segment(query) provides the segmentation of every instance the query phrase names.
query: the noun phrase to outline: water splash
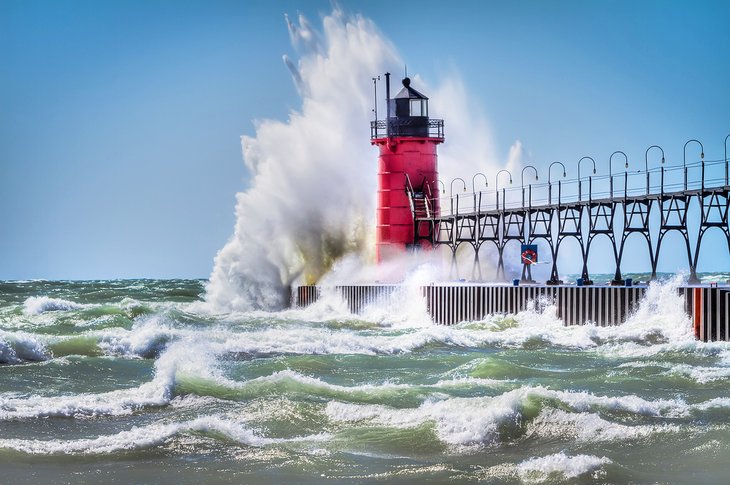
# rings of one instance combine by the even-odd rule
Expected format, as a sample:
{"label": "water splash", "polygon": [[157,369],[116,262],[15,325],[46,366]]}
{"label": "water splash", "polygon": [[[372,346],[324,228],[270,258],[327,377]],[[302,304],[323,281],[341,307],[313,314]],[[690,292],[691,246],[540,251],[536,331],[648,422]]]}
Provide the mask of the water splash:
{"label": "water splash", "polygon": [[[301,55],[298,61],[284,55],[284,61],[302,98],[301,108],[291,112],[287,121],[265,120],[257,123],[255,136],[242,136],[244,159],[251,176],[251,187],[237,195],[237,221],[233,236],[217,255],[207,290],[206,301],[213,311],[220,312],[283,308],[288,302],[285,287],[295,280],[310,283],[317,281],[343,254],[356,253],[365,262],[372,262],[374,251],[374,226],[376,185],[375,150],[368,144],[367,129],[372,106],[372,76],[403,65],[395,49],[370,20],[358,15],[348,15],[337,9],[324,17],[320,33],[301,15],[296,22],[286,18],[292,43]],[[454,122],[453,143],[440,151],[441,171],[447,180],[455,176],[470,177],[474,173],[497,165],[488,123],[481,113],[474,113],[464,85],[457,75],[450,75],[433,90],[433,113]],[[522,151],[518,142],[511,150],[509,164],[518,164]],[[416,76],[426,90],[432,89]]]}
{"label": "water splash", "polygon": [[26,299],[24,303],[24,312],[29,315],[36,315],[47,312],[54,311],[65,311],[81,309],[84,305],[58,298],[52,298],[45,296],[34,296]]}
{"label": "water splash", "polygon": [[563,451],[552,455],[530,459],[523,462],[518,465],[517,469],[520,479],[526,482],[533,482],[537,483],[562,479],[567,478],[575,478],[596,470],[603,465],[612,463],[612,461],[606,457],[600,457],[592,455],[580,454],[573,456],[566,455]]}
{"label": "water splash", "polygon": [[374,225],[375,170],[366,132],[372,101],[370,79],[374,73],[385,72],[386,66],[400,63],[393,48],[370,20],[336,11],[323,18],[323,32],[317,33],[301,15],[297,25],[289,21],[289,31],[294,45],[299,48],[302,56],[297,63],[285,56],[285,62],[291,71],[302,98],[301,109],[291,112],[288,121],[265,120],[257,124],[255,137],[243,136],[242,141],[245,163],[252,176],[252,186],[237,195],[237,221],[233,237],[217,255],[207,291],[207,301],[221,311],[261,308],[280,308],[288,302],[283,290],[285,284],[299,275],[306,281],[313,282],[323,274],[338,257],[350,251],[368,252],[369,232]]}

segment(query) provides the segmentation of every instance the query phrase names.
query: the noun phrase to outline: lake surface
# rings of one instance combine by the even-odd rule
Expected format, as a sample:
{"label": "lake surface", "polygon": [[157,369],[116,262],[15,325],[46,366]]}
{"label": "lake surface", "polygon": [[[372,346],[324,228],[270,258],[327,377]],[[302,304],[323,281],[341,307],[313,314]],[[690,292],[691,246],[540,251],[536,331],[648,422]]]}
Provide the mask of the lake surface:
{"label": "lake surface", "polygon": [[330,294],[308,309],[211,315],[202,301],[204,282],[196,280],[126,280],[77,282],[0,282],[0,483],[37,482],[318,483],[490,481],[520,483],[604,482],[721,483],[727,481],[730,446],[730,344],[696,342],[675,290],[677,280],[653,286],[636,314],[622,327],[563,326],[550,306],[542,313],[491,316],[482,321],[446,327],[431,324],[421,301],[405,292],[402,301],[390,307],[376,305],[359,315],[349,314],[345,305]]}

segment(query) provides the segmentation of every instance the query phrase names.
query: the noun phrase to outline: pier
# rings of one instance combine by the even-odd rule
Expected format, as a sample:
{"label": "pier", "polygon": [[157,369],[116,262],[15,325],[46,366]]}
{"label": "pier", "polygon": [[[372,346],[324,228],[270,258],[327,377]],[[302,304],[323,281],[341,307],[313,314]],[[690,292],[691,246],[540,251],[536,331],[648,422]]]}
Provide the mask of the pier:
{"label": "pier", "polygon": [[[603,327],[620,325],[625,322],[638,307],[647,290],[647,286],[585,286],[563,285],[522,285],[516,286],[470,283],[455,283],[451,284],[435,284],[415,287],[423,298],[429,315],[435,324],[450,325],[470,321],[480,321],[493,314],[514,314],[531,308],[538,311],[548,304],[555,305],[557,316],[566,325],[579,325],[590,323]],[[730,286],[695,285],[678,287],[678,294],[683,298],[685,311],[691,320],[695,337],[703,341],[730,340]],[[349,310],[354,314],[362,313],[368,306],[397,304],[402,295],[398,291],[403,285],[341,285],[328,287],[308,286],[294,287],[292,294],[292,304],[296,307],[305,307],[315,303],[326,292],[332,292],[347,303]]]}
{"label": "pier", "polygon": [[[724,159],[706,160],[704,144],[694,139],[684,143],[682,164],[668,165],[662,147],[653,144],[646,150],[641,168],[630,171],[629,157],[622,151],[613,152],[608,158],[608,175],[597,176],[597,163],[592,157],[582,157],[577,164],[577,179],[567,179],[567,167],[561,162],[550,163],[546,183],[540,183],[537,169],[530,164],[522,169],[519,188],[500,187],[499,182],[513,184],[512,174],[505,169],[495,173],[493,189],[489,189],[489,178],[480,172],[472,177],[472,193],[467,193],[466,181],[460,178],[450,181],[448,198],[442,181],[403,175],[402,188],[409,201],[412,241],[406,246],[414,249],[447,247],[450,252],[453,283],[436,283],[417,287],[433,323],[442,325],[481,320],[492,314],[513,314],[532,308],[539,310],[547,304],[555,305],[558,317],[567,325],[594,324],[600,326],[621,325],[636,311],[648,288],[623,277],[622,267],[629,237],[644,240],[651,269],[651,279],[655,279],[666,235],[677,233],[682,240],[689,274],[688,284],[677,289],[697,339],[704,341],[730,340],[730,286],[723,284],[701,285],[697,276],[699,258],[707,232],[712,229],[723,233],[726,245],[711,248],[720,262],[730,262],[730,169],[728,155],[729,134],[724,141],[725,155]],[[370,305],[392,303],[402,285],[374,284],[324,287],[300,286],[292,289],[292,305],[302,307],[315,303],[325,291],[333,292],[345,301],[352,313],[360,313]],[[589,270],[589,254],[597,236],[610,241],[615,269],[613,278],[608,285],[594,285]],[[577,241],[582,262],[581,277],[573,284],[567,284],[559,279],[558,257],[567,239]],[[531,268],[538,260],[537,243],[546,247],[551,264],[550,278],[542,284],[533,280]],[[505,270],[505,247],[521,245],[521,274],[508,274]],[[470,282],[461,279],[464,268],[458,268],[457,250],[470,247],[473,252]],[[483,252],[496,259],[496,275],[482,275],[480,263]],[[378,123],[374,121],[372,136],[381,141]],[[581,178],[581,167],[588,168],[592,174]],[[624,172],[614,173],[612,169],[619,162]],[[484,183],[485,190],[477,190],[477,180]]]}

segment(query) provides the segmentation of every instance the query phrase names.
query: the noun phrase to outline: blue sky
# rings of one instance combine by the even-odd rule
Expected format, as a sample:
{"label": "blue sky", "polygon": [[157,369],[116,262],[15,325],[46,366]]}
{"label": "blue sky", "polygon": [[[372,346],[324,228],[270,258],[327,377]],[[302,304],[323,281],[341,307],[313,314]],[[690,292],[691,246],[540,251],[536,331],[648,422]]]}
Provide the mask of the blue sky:
{"label": "blue sky", "polygon": [[[320,16],[331,11],[330,1],[65,1],[3,0],[0,9],[0,278],[208,277],[214,256],[233,232],[235,193],[247,187],[248,176],[241,158],[240,135],[253,133],[255,119],[285,119],[300,101],[280,56],[293,53],[283,16],[303,13],[317,27]],[[651,144],[663,145],[669,161],[680,163],[683,143],[693,137],[703,141],[708,158],[723,158],[722,141],[730,130],[730,3],[646,1],[532,1],[418,2],[418,8],[399,8],[391,1],[338,2],[345,11],[370,17],[408,63],[409,71],[434,84],[450,75],[462,76],[475,107],[487,115],[500,156],[506,159],[511,144],[518,139],[540,168],[551,160],[563,160],[571,171],[581,156],[594,155],[604,173],[608,153],[625,150],[636,166],[643,164],[643,151]]]}

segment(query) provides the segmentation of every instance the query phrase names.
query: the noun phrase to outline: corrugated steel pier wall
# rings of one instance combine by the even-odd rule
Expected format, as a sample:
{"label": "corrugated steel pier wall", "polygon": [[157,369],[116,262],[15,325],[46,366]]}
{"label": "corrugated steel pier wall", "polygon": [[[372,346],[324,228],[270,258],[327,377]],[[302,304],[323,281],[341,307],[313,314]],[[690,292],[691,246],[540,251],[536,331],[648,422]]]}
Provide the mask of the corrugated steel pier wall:
{"label": "corrugated steel pier wall", "polygon": [[[562,286],[530,285],[514,286],[471,284],[436,284],[418,287],[433,322],[437,324],[450,325],[464,321],[479,321],[491,314],[513,314],[528,309],[528,305],[544,306],[550,302],[557,307],[557,316],[567,325],[577,325],[592,322],[600,326],[620,325],[636,310],[647,290],[646,286]],[[730,340],[730,287],[686,286],[677,289],[684,300],[685,311],[692,320],[696,337],[702,341]],[[392,303],[401,285],[372,285],[344,285],[331,287],[347,304],[352,313],[360,313],[366,306],[376,303]],[[292,306],[305,307],[318,300],[324,289],[316,286],[298,286],[292,290]]]}

